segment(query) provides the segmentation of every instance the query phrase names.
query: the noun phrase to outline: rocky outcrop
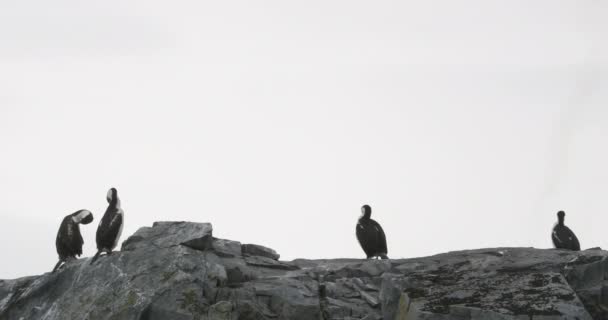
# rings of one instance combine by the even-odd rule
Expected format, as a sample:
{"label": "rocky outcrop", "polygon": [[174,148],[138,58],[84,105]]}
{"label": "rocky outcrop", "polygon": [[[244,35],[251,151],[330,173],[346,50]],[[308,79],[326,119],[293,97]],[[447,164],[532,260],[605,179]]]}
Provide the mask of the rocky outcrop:
{"label": "rocky outcrop", "polygon": [[391,260],[363,260],[351,259],[279,261],[279,254],[267,247],[212,237],[212,225],[205,223],[175,222],[157,222],[151,227],[142,228],[124,242],[121,251],[102,257],[92,266],[88,258],[72,261],[56,273],[10,280],[0,280],[0,320],[42,319],[47,320],[85,319],[187,320],[216,319],[220,320],[289,319],[402,319],[472,319],[477,320],[540,319],[608,319],[608,252],[597,249],[575,252],[526,248],[499,248],[454,252],[423,258]]}

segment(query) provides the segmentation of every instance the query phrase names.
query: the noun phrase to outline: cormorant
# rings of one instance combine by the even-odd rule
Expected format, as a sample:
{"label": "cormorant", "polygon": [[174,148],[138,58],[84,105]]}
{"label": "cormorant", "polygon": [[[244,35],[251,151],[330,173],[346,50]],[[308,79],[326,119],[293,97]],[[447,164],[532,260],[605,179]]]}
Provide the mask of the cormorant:
{"label": "cormorant", "polygon": [[82,209],[64,217],[57,234],[56,241],[56,249],[59,257],[59,261],[55,266],[52,272],[57,271],[64,262],[71,258],[74,259],[82,254],[82,247],[84,242],[79,227],[80,224],[88,224],[93,221],[93,216],[90,211]]}
{"label": "cormorant", "polygon": [[109,204],[101,220],[96,233],[96,240],[98,251],[92,259],[91,264],[94,263],[102,252],[106,252],[107,254],[111,254],[113,250],[117,245],[123,229],[123,219],[124,213],[121,207],[119,198],[117,194],[117,190],[114,188],[110,188],[107,194],[107,200]]}
{"label": "cormorant", "polygon": [[580,245],[578,240],[575,234],[571,229],[564,225],[565,213],[564,211],[560,211],[557,213],[558,219],[558,223],[554,227],[552,233],[552,240],[555,248],[560,249],[566,249],[576,251],[580,251]]}
{"label": "cormorant", "polygon": [[371,208],[368,204],[361,207],[362,214],[358,221],[356,228],[356,234],[359,242],[368,259],[376,257],[380,257],[382,259],[388,259],[387,253],[388,253],[385,234],[382,228],[375,220],[371,219]]}

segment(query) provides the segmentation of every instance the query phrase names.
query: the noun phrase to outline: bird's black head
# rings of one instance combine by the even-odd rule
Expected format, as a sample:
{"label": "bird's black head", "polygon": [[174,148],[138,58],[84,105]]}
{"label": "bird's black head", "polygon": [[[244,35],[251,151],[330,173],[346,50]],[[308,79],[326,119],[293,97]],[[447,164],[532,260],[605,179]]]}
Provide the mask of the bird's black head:
{"label": "bird's black head", "polygon": [[370,206],[366,204],[367,205],[363,205],[361,208],[362,213],[360,218],[365,219],[370,219],[371,215],[371,211],[372,211]]}
{"label": "bird's black head", "polygon": [[563,226],[565,217],[565,213],[564,211],[560,211],[557,214],[558,218],[558,222],[561,226],[562,224]]}
{"label": "bird's black head", "polygon": [[117,192],[116,188],[110,188],[107,193],[107,199],[108,203],[112,203],[116,201],[118,198]]}
{"label": "bird's black head", "polygon": [[84,224],[88,224],[92,222],[93,220],[93,216],[91,212],[85,209],[84,209],[77,211],[72,214],[72,215],[74,222]]}

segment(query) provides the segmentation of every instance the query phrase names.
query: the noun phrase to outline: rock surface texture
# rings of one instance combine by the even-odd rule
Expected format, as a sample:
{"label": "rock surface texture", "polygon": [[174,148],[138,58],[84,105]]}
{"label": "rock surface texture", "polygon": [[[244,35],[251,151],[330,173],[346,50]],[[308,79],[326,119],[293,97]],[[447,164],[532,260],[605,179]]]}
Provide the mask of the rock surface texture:
{"label": "rock surface texture", "polygon": [[121,251],[101,258],[91,266],[89,258],[70,262],[58,272],[10,280],[0,280],[0,320],[64,320],[73,319],[196,320],[313,319],[317,320],[340,319],[413,319],[500,320],[608,319],[608,252],[597,249],[575,252],[526,248],[499,248],[454,252],[421,258],[396,260],[360,260],[352,259],[279,261],[279,254],[270,248],[212,237],[212,225],[206,223],[174,222],[157,222],[151,227],[142,228],[124,242]]}

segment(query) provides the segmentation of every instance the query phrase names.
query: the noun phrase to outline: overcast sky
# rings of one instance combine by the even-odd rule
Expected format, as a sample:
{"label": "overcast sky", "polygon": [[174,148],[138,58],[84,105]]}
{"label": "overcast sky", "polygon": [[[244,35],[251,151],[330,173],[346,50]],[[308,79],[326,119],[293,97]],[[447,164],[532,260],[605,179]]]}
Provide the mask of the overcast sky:
{"label": "overcast sky", "polygon": [[576,232],[584,248],[608,246],[605,227],[608,223],[608,148],[608,3],[601,1],[422,1],[414,2],[323,1],[184,1],[168,3],[164,1],[6,1],[0,2],[0,244],[0,279],[48,272],[56,262],[55,237],[62,217],[84,207],[92,211],[96,220],[83,228],[85,257],[95,253],[95,229],[107,205],[105,197],[108,187],[117,187],[125,213],[124,240],[139,228],[160,220],[183,220],[213,223],[215,236],[274,247],[284,259],[365,257],[354,235],[361,204],[369,203],[387,235],[390,258],[412,257],[462,249],[504,246],[551,247],[550,232],[558,210],[567,210],[566,223]]}

